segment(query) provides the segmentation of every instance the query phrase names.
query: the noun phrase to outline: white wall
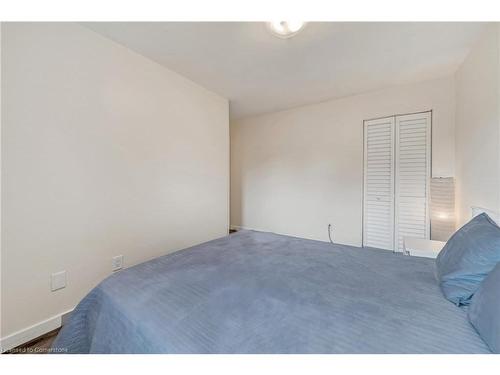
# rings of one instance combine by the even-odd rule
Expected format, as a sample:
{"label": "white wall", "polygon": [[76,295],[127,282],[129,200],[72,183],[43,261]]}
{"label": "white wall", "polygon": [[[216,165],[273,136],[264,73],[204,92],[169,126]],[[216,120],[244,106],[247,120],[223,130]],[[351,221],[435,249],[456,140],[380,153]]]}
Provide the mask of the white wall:
{"label": "white wall", "polygon": [[[228,225],[229,147],[228,101],[155,63],[76,24],[4,24],[2,28],[2,267],[2,337],[70,309],[93,287],[111,272],[111,256],[124,254],[126,266],[227,234]],[[50,292],[50,273],[67,270],[68,286],[56,292]]]}
{"label": "white wall", "polygon": [[[2,245],[1,247],[2,241],[2,216],[0,213],[0,340],[2,336],[2,330],[1,326],[2,318],[2,312],[3,310],[1,294],[2,276]],[[2,185],[2,176],[1,159],[2,155],[1,140],[2,116],[2,106],[0,105],[0,197],[1,197]],[[2,42],[1,44],[2,36],[2,24],[0,21],[0,63],[2,59]],[[0,104],[1,104],[2,100],[2,89],[1,91],[2,83],[2,74],[1,63],[0,66]],[[2,203],[2,199],[0,199],[0,212],[1,214]]]}
{"label": "white wall", "polygon": [[488,27],[477,44],[472,50],[456,74],[456,201],[458,224],[464,224],[471,216],[471,206],[479,206],[500,212],[500,143],[499,98],[499,26],[495,24]]}
{"label": "white wall", "polygon": [[289,110],[241,120],[231,124],[231,225],[327,241],[327,225],[332,222],[337,242],[355,245],[361,245],[362,227],[363,145],[363,120],[396,114],[433,110],[433,128],[432,167],[434,176],[454,176],[454,80],[452,76],[438,80],[390,88],[385,90],[301,107]]}

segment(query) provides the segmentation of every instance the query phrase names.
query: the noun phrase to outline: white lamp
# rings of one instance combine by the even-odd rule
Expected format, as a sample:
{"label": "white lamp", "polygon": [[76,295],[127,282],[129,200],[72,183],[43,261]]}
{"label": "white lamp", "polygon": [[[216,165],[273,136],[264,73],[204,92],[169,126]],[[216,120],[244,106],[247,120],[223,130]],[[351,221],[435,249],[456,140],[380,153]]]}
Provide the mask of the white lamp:
{"label": "white lamp", "polygon": [[437,178],[431,178],[430,187],[431,199],[430,203],[431,235],[431,240],[447,241],[454,232],[455,230],[455,200],[454,177],[439,177]]}

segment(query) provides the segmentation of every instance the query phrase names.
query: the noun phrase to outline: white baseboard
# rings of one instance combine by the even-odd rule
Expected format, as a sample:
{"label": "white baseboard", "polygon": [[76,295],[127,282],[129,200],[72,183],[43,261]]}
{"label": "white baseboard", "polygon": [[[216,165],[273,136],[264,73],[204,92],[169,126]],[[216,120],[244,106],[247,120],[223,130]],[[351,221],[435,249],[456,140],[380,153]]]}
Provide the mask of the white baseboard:
{"label": "white baseboard", "polygon": [[234,225],[230,225],[230,229],[238,231],[239,230],[246,230],[263,232],[279,234],[281,233],[271,232],[268,230],[261,229],[255,228],[251,228],[243,226]]}
{"label": "white baseboard", "polygon": [[280,235],[295,237],[300,238],[304,238],[308,239],[309,238],[303,237],[298,237],[290,234],[278,232],[273,232],[268,230],[257,228],[253,228],[242,226],[234,225],[230,225],[230,229],[237,231],[240,230],[244,230],[255,231],[259,232],[272,233]]}
{"label": "white baseboard", "polygon": [[231,225],[230,225],[230,229],[233,230],[242,230],[249,229],[241,226]]}
{"label": "white baseboard", "polygon": [[230,224],[230,229],[233,230],[237,231],[244,230],[254,231],[270,233],[280,234],[281,233],[270,232],[269,230],[265,230],[256,228],[251,228],[243,226],[231,225]]}
{"label": "white baseboard", "polygon": [[[329,239],[321,239],[304,236],[299,236],[294,234],[278,232],[272,232],[268,230],[256,228],[252,228],[243,226],[234,225],[230,225],[230,229],[235,231],[242,230],[248,230],[261,232],[272,233],[285,236],[316,241],[329,243]],[[337,245],[342,245],[358,247],[362,247],[362,244],[355,244],[339,242],[333,242]]]}
{"label": "white baseboard", "polygon": [[0,339],[0,352],[2,353],[39,337],[62,326],[63,322],[65,322],[68,316],[72,311],[73,309],[67,311],[19,331],[16,332]]}

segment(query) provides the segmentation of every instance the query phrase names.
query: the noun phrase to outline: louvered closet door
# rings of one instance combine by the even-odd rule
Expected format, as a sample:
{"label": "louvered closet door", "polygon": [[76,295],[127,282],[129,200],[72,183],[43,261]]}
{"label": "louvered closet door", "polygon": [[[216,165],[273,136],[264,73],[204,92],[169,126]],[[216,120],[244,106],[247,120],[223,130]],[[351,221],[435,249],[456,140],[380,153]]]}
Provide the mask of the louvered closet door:
{"label": "louvered closet door", "polygon": [[396,246],[399,251],[403,251],[403,238],[406,236],[429,239],[430,231],[429,210],[428,206],[430,174],[431,122],[431,112],[417,114],[396,116],[395,183],[395,234]]}
{"label": "louvered closet door", "polygon": [[394,116],[382,119],[365,121],[364,126],[364,203],[363,226],[363,246],[373,247],[393,250],[394,246]]}

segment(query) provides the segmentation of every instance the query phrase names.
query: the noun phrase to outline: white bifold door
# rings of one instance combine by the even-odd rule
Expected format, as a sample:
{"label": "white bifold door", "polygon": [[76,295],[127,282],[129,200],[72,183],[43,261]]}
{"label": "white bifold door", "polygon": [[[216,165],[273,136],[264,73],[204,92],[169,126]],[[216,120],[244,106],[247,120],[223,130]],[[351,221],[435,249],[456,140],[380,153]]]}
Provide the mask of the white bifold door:
{"label": "white bifold door", "polygon": [[397,251],[403,251],[403,238],[406,236],[429,239],[430,234],[429,205],[429,186],[431,170],[431,111],[415,114],[393,116],[364,122],[364,187],[363,222],[363,246],[380,248]]}

